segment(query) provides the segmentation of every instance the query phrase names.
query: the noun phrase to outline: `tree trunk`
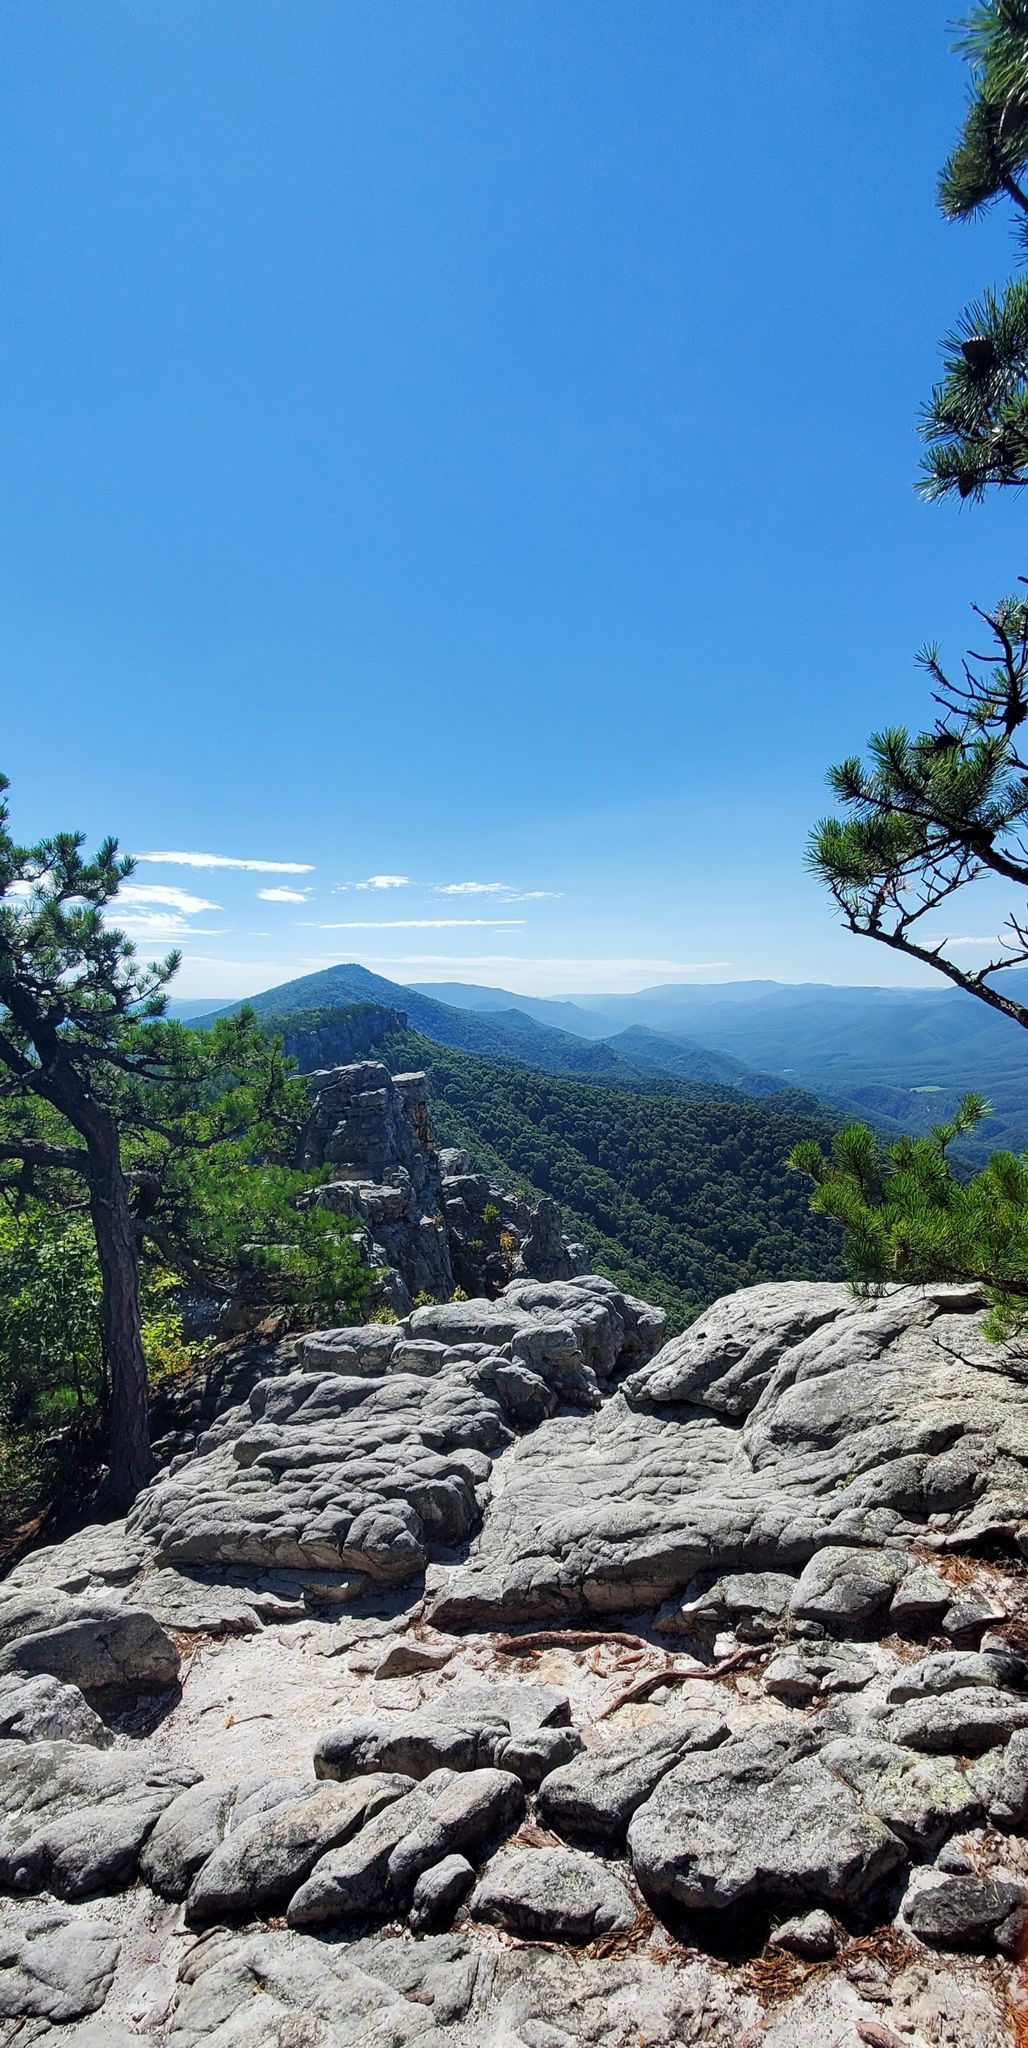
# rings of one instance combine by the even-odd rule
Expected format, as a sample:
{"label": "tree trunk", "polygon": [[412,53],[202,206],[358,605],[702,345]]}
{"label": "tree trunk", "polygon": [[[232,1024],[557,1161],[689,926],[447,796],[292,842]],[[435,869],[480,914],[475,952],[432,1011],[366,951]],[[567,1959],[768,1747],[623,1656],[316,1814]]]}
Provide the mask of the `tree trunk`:
{"label": "tree trunk", "polygon": [[146,1362],[142,1344],[137,1251],[116,1127],[111,1117],[109,1131],[93,1131],[88,1141],[91,1163],[89,1182],[90,1207],[102,1279],[102,1323],[110,1382],[109,1426],[111,1503],[121,1510],[126,1509],[153,1475],[155,1468],[150,1448]]}

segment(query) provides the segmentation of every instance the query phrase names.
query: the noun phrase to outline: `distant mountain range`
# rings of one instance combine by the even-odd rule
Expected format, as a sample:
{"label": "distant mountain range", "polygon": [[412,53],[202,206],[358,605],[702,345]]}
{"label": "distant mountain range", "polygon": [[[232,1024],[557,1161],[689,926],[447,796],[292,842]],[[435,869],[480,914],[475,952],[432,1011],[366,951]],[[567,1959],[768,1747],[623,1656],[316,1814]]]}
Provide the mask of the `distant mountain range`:
{"label": "distant mountain range", "polygon": [[[920,1130],[950,1112],[966,1089],[981,1089],[995,1111],[963,1154],[977,1160],[993,1148],[1028,1149],[1028,1033],[968,995],[945,987],[925,990],[781,984],[767,981],[653,987],[631,995],[595,994],[579,999],[524,997],[510,991],[460,983],[402,986],[355,964],[341,964],[252,997],[258,1015],[370,1002],[402,1011],[421,1035],[452,1049],[590,1080],[659,1086],[687,1081],[767,1099],[791,1095],[793,1107],[810,1107],[811,1096],[847,1115],[869,1115],[885,1134]],[[1004,985],[1021,1000],[1028,996],[1028,970],[1013,970]],[[182,1003],[179,1014],[218,1014],[214,1006]]]}

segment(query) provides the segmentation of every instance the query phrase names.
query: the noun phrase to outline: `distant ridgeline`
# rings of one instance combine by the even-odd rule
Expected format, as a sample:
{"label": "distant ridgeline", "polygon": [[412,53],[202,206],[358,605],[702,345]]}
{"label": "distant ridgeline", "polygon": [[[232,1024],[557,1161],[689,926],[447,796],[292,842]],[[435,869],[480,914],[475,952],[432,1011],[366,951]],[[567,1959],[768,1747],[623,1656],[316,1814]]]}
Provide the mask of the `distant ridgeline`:
{"label": "distant ridgeline", "polygon": [[831,1127],[828,1114],[805,1114],[791,1105],[811,1100],[786,1092],[758,1102],[724,1085],[638,1076],[590,1081],[537,1070],[512,1058],[488,1059],[434,1041],[412,1029],[401,1009],[370,1003],[275,1010],[265,996],[254,1005],[265,1028],[280,1035],[304,1072],[376,1055],[395,1073],[424,1068],[428,1074],[430,1107],[438,1142],[465,1148],[479,1167],[529,1197],[552,1196],[561,1206],[566,1234],[584,1242],[597,1269],[667,1309],[679,1325],[723,1293],[761,1281],[839,1276],[836,1232],[808,1213],[806,1185],[784,1167],[790,1148],[803,1137],[826,1137]]}

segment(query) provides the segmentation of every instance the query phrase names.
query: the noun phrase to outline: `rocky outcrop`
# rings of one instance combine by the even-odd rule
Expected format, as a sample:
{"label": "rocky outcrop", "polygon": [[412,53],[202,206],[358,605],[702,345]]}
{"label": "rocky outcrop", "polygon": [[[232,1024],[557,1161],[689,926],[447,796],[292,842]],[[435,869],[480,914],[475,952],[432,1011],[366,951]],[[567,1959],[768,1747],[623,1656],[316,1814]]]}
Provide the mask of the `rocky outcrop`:
{"label": "rocky outcrop", "polygon": [[[449,1626],[586,1616],[651,1606],[694,1588],[698,1596],[723,1573],[793,1573],[798,1581],[786,1603],[795,1622],[842,1629],[925,1599],[923,1565],[910,1546],[926,1541],[939,1552],[989,1545],[1028,1550],[1028,1358],[1020,1348],[992,1346],[981,1336],[979,1315],[957,1291],[897,1289],[879,1302],[856,1304],[844,1284],[763,1286],[719,1303],[624,1382],[595,1415],[547,1421],[509,1452],[502,1493],[495,1497],[465,1567],[453,1574],[434,1605],[435,1618]],[[944,1625],[960,1629],[956,1611]]]}
{"label": "rocky outcrop", "polygon": [[458,1288],[468,1296],[495,1295],[515,1275],[547,1281],[571,1278],[585,1270],[585,1252],[563,1240],[558,1206],[546,1198],[535,1209],[472,1168],[464,1152],[436,1150],[424,1073],[392,1075],[382,1063],[368,1060],[310,1075],[311,1111],[300,1138],[297,1163],[304,1170],[331,1170],[332,1176],[313,1189],[311,1202],[353,1220],[364,1261],[379,1272],[382,1303],[403,1315],[421,1295],[446,1300]]}
{"label": "rocky outcrop", "polygon": [[[660,1314],[596,1276],[511,1280],[495,1298],[433,1302],[390,1324],[313,1332],[139,1499],[128,1520],[23,1559],[0,1599],[0,2015],[29,2023],[26,2039],[83,2048],[69,2023],[178,2048],[306,2047],[623,2048],[851,2041],[1013,2048],[1017,1961],[1028,1937],[1028,1356],[986,1343],[968,1295],[901,1290],[859,1306],[840,1285],[761,1288],[721,1304],[668,1344]],[[141,1953],[165,1975],[147,2006],[132,1975]]]}
{"label": "rocky outcrop", "polygon": [[352,1575],[352,1587],[403,1584],[419,1575],[441,1547],[467,1540],[479,1526],[491,1483],[494,1457],[561,1403],[598,1405],[615,1372],[653,1354],[663,1333],[663,1316],[593,1275],[567,1283],[515,1282],[498,1302],[446,1303],[416,1311],[402,1323],[312,1334],[299,1345],[299,1370],[261,1384],[203,1440],[205,1452],[161,1478],[140,1497],[129,1519],[129,1532],[155,1560],[171,1565],[289,1567]]}

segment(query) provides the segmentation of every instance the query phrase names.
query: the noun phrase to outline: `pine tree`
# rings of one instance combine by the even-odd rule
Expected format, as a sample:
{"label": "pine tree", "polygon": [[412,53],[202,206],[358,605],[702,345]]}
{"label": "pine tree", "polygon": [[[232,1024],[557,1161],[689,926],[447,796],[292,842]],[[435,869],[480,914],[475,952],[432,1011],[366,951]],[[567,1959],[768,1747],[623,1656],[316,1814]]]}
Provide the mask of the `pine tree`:
{"label": "pine tree", "polygon": [[[943,375],[922,415],[921,430],[928,444],[921,490],[930,499],[952,494],[980,500],[988,484],[1020,485],[1028,479],[1028,278],[1014,277],[998,295],[991,288],[967,308],[943,343]],[[960,139],[940,173],[938,197],[941,210],[950,220],[968,220],[998,202],[1013,207],[1021,257],[1028,255],[1028,196],[1024,177],[1028,164],[1028,0],[983,0],[964,23],[959,48],[971,69],[971,95]]]}
{"label": "pine tree", "polygon": [[932,728],[913,735],[901,726],[871,735],[869,765],[852,756],[829,771],[829,784],[850,815],[821,819],[808,842],[808,866],[828,887],[849,928],[941,972],[957,985],[1027,1027],[1028,1007],[1005,994],[993,981],[1004,969],[1028,962],[1028,922],[1018,909],[1011,911],[991,957],[975,970],[947,954],[948,938],[930,930],[949,900],[977,879],[994,877],[1019,889],[1028,886],[1028,756],[1023,729],[1028,719],[1028,604],[1014,597],[979,615],[993,643],[988,652],[965,659],[959,681],[945,674],[937,647],[925,648],[919,659],[934,686],[933,698],[941,713]]}
{"label": "pine tree", "polygon": [[258,1032],[245,1011],[206,1032],[190,1032],[165,1018],[166,986],[178,965],[177,954],[144,968],[106,914],[133,866],[107,838],[91,860],[83,856],[83,835],[62,833],[29,847],[16,844],[8,830],[7,779],[0,777],[0,1075],[0,1192],[17,1205],[38,1197],[69,1213],[84,1194],[97,1250],[109,1414],[109,1503],[123,1509],[151,1476],[146,1365],[141,1332],[139,1261],[149,1246],[165,1266],[205,1289],[239,1291],[251,1299],[336,1298],[358,1309],[369,1285],[348,1232],[327,1211],[299,1207],[301,1178],[289,1169],[307,1098],[276,1041]]}

